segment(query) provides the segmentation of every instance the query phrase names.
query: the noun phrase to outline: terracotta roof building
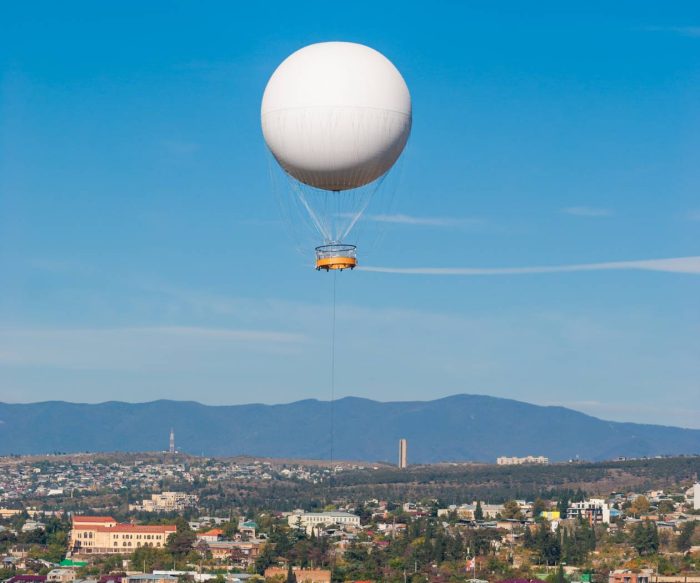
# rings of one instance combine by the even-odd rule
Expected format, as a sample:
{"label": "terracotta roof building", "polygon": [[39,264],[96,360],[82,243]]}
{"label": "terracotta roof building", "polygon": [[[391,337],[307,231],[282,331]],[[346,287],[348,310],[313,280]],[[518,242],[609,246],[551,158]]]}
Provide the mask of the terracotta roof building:
{"label": "terracotta roof building", "polygon": [[129,553],[141,546],[161,548],[165,546],[168,536],[176,532],[176,525],[138,525],[117,523],[112,517],[73,516],[72,521],[72,528],[70,536],[70,548],[75,555]]}
{"label": "terracotta roof building", "polygon": [[224,530],[216,528],[203,533],[197,535],[197,540],[209,542],[216,542],[222,540],[224,536]]}
{"label": "terracotta roof building", "polygon": [[113,517],[109,516],[95,516],[77,515],[72,516],[72,523],[74,524],[98,526],[116,526],[118,523]]}

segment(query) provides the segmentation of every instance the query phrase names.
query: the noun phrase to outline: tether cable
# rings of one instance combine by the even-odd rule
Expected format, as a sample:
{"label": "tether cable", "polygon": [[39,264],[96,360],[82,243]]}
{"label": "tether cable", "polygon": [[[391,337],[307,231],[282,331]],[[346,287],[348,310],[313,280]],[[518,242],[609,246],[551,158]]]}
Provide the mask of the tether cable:
{"label": "tether cable", "polygon": [[331,334],[331,350],[330,383],[331,396],[330,397],[330,459],[331,465],[330,486],[331,490],[333,486],[334,469],[334,412],[335,380],[336,324],[336,304],[337,272],[335,269],[333,272],[332,293]]}

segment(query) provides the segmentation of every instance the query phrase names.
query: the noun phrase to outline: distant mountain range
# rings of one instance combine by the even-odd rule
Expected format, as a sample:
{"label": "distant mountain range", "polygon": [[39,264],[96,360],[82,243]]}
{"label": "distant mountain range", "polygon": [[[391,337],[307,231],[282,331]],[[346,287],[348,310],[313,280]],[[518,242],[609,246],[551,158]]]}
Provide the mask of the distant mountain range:
{"label": "distant mountain range", "polygon": [[[574,458],[601,460],[622,456],[633,457],[700,453],[700,430],[605,421],[562,407],[543,407],[513,400],[476,395],[457,395],[431,401],[381,402],[351,397],[334,402],[334,458],[339,459],[396,462],[399,438],[407,438],[409,463],[470,460],[492,462],[499,456],[546,455],[554,462]],[[197,403],[161,400],[145,403],[108,402],[97,404],[79,404],[56,401],[27,404],[0,404],[0,455],[59,452],[154,451],[167,449],[170,427],[175,429],[177,446],[187,453],[217,456],[245,455],[300,459],[329,459],[331,450],[330,437],[331,406],[329,402],[306,400],[280,405],[260,405],[208,406]]]}

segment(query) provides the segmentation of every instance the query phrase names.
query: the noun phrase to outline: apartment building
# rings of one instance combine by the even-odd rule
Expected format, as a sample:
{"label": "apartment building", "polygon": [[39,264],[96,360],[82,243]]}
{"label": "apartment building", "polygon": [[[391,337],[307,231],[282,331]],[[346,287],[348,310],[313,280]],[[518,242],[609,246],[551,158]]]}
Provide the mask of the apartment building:
{"label": "apartment building", "polygon": [[129,511],[160,512],[180,512],[189,507],[193,507],[197,505],[198,499],[196,495],[189,494],[182,492],[174,492],[170,491],[151,495],[151,499],[145,499],[139,504],[129,505]]}
{"label": "apartment building", "polygon": [[325,527],[335,525],[343,527],[360,527],[360,517],[351,513],[334,511],[330,512],[312,513],[303,512],[298,510],[292,513],[288,517],[288,525],[293,528],[303,528],[309,533],[319,527]]}
{"label": "apartment building", "polygon": [[542,456],[509,457],[503,456],[497,458],[497,465],[513,465],[536,464],[540,464],[545,465],[549,463],[548,457]]}
{"label": "apartment building", "polygon": [[246,568],[252,566],[259,555],[265,542],[258,540],[254,541],[218,541],[207,543],[205,547],[198,546],[199,549],[211,553],[213,559],[223,561],[230,562],[239,567]]}
{"label": "apartment building", "polygon": [[[475,516],[477,507],[477,501],[471,504],[451,505],[446,508],[438,509],[437,514],[438,517],[447,517],[450,513],[455,512],[458,518],[464,520],[475,520]],[[493,504],[481,503],[481,508],[484,519],[492,519],[503,513],[504,509],[504,504]]]}
{"label": "apartment building", "polygon": [[593,498],[582,502],[571,503],[567,509],[566,518],[571,519],[584,519],[593,524],[603,523],[609,525],[611,516],[611,507],[602,499],[595,499]]}

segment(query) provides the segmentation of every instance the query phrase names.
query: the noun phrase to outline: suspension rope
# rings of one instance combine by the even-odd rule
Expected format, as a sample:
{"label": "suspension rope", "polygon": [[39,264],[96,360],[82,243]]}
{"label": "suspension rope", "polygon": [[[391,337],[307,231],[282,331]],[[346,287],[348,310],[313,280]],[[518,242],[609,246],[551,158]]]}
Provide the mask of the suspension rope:
{"label": "suspension rope", "polygon": [[331,392],[330,399],[330,460],[331,464],[330,489],[332,489],[335,470],[334,463],[334,408],[335,386],[335,364],[336,324],[336,293],[337,271],[334,269],[332,277],[332,311],[331,318],[332,322],[331,327],[331,356],[330,379],[330,388]]}

